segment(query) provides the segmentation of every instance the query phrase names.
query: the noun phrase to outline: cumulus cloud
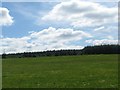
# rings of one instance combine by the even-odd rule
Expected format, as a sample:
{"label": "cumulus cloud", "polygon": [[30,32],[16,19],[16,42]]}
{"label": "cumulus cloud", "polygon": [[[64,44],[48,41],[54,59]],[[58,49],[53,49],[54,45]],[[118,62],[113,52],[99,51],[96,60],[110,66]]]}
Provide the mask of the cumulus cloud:
{"label": "cumulus cloud", "polygon": [[89,43],[94,45],[98,45],[111,44],[118,44],[118,40],[108,39],[95,40],[89,39],[91,40],[87,40],[84,42]]}
{"label": "cumulus cloud", "polygon": [[36,51],[51,50],[68,49],[79,49],[83,48],[83,46],[71,44],[71,42],[75,42],[76,40],[76,42],[84,38],[87,38],[92,37],[89,33],[78,30],[77,31],[73,29],[69,28],[61,28],[57,29],[52,27],[47,28],[49,29],[45,29],[38,32],[30,32],[30,35],[25,37],[17,38],[4,38],[0,40],[2,40],[1,47],[2,45],[2,50],[0,50],[1,51],[3,51],[4,48],[7,53],[19,52]]}
{"label": "cumulus cloud", "polygon": [[27,50],[26,46],[27,47],[29,45],[27,41],[29,38],[30,37],[23,37],[21,38],[4,38],[0,39],[1,43],[2,42],[0,46],[1,48],[2,46],[1,50],[2,49],[0,53],[2,53],[2,52],[5,48],[5,50],[8,54],[9,51],[9,53],[18,52],[23,52]]}
{"label": "cumulus cloud", "polygon": [[35,32],[31,34],[32,39],[33,38],[37,37],[41,38],[39,39],[48,43],[49,41],[49,43],[54,42],[52,43],[57,42],[59,42],[66,43],[70,41],[71,41],[75,40],[73,41],[79,40],[85,37],[93,37],[91,35],[86,32],[85,32],[78,30],[74,30],[70,28],[63,29],[63,28],[58,29],[51,27],[47,28],[49,29],[45,29],[39,32]]}
{"label": "cumulus cloud", "polygon": [[93,26],[101,26],[105,24],[117,22],[118,13],[118,9],[115,7],[107,7],[102,5],[98,3],[86,1],[76,0],[72,0],[68,2],[62,2],[53,7],[53,9],[46,15],[42,17],[42,20],[47,21],[68,21],[70,22],[72,26],[76,27]]}
{"label": "cumulus cloud", "polygon": [[0,7],[0,26],[4,26],[11,25],[14,21],[13,22],[13,18],[14,17],[10,16],[9,12],[11,12],[6,8]]}

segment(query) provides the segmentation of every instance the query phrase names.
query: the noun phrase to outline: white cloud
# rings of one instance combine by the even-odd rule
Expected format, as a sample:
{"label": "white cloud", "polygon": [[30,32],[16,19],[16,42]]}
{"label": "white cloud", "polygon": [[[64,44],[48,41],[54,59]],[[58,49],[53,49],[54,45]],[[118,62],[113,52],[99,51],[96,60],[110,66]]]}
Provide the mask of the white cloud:
{"label": "white cloud", "polygon": [[84,42],[89,43],[94,45],[98,45],[111,44],[118,44],[118,40],[108,39],[95,40],[89,39],[91,40],[87,40]]}
{"label": "white cloud", "polygon": [[78,31],[68,28],[64,29],[60,28],[61,29],[56,29],[52,27],[47,28],[49,29],[45,29],[39,32],[35,32],[31,34],[31,37],[34,38],[36,37],[41,38],[39,39],[46,42],[47,40],[47,44],[49,41],[49,43],[54,42],[59,42],[57,41],[61,42],[66,43],[70,41],[71,41],[75,40],[73,41],[79,40],[85,37],[91,37],[91,35],[85,32],[78,30],[80,31],[76,30]]}
{"label": "white cloud", "polygon": [[46,15],[42,17],[42,20],[47,21],[68,21],[70,22],[72,26],[76,27],[93,26],[101,26],[105,24],[112,23],[118,22],[117,21],[118,14],[118,9],[115,7],[107,7],[102,5],[98,3],[86,1],[76,0],[71,0],[73,1],[66,2],[62,2],[53,7],[53,9]]}
{"label": "white cloud", "polygon": [[109,35],[109,36],[106,37],[109,38],[107,39],[114,40],[114,37]]}
{"label": "white cloud", "polygon": [[29,45],[27,41],[29,38],[30,37],[24,37],[20,38],[4,38],[0,39],[1,43],[2,42],[0,46],[1,48],[2,46],[1,50],[2,49],[0,53],[2,53],[2,52],[5,48],[5,50],[8,54],[8,51],[10,53],[15,52],[19,52],[17,51],[22,52],[23,52],[27,50],[26,46],[27,47]]}
{"label": "white cloud", "polygon": [[34,31],[29,31],[28,33],[30,34],[36,32]]}
{"label": "white cloud", "polygon": [[81,48],[81,46],[69,45],[70,42],[75,41],[82,40],[80,39],[92,37],[91,35],[85,32],[81,31],[76,31],[72,29],[69,28],[65,29],[56,29],[52,27],[47,28],[49,29],[45,29],[39,32],[35,32],[30,35],[30,36],[33,40],[30,42],[32,43],[36,46],[40,46],[40,48],[38,49],[43,50],[43,49],[46,50],[61,49],[69,49],[73,48],[78,49],[76,48]]}
{"label": "white cloud", "polygon": [[11,12],[6,8],[4,8],[0,7],[0,26],[4,26],[11,25],[14,21],[13,22],[13,18],[14,17],[10,16],[9,12]]}
{"label": "white cloud", "polygon": [[3,51],[4,48],[7,53],[16,52],[34,51],[50,50],[67,49],[80,49],[84,47],[79,45],[69,44],[72,42],[78,41],[84,38],[87,38],[92,37],[90,34],[79,30],[79,31],[74,30],[70,28],[66,28],[66,29],[61,28],[57,29],[52,27],[47,28],[49,29],[45,29],[38,32],[31,32],[29,36],[18,38],[4,38],[0,40],[2,40],[1,47],[2,45],[2,50],[0,50],[1,51]]}
{"label": "white cloud", "polygon": [[93,29],[95,30],[93,31],[99,31],[105,28],[106,27],[102,26],[98,28]]}

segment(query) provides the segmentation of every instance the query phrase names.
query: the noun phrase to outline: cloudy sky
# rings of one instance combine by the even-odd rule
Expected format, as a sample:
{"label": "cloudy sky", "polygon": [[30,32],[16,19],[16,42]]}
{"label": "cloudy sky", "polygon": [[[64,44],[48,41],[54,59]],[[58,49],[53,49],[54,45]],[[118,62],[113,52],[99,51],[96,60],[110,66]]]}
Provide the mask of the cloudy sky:
{"label": "cloudy sky", "polygon": [[0,7],[0,29],[2,26],[2,34],[0,35],[0,39],[3,43],[0,43],[0,53],[1,53],[5,50],[6,53],[27,52],[32,51],[57,50],[62,49],[81,49],[86,46],[91,45],[112,44],[117,44],[118,38],[118,7],[118,3],[116,2],[95,2],[76,0],[69,0],[69,2],[25,2],[4,2],[2,3],[2,7]]}

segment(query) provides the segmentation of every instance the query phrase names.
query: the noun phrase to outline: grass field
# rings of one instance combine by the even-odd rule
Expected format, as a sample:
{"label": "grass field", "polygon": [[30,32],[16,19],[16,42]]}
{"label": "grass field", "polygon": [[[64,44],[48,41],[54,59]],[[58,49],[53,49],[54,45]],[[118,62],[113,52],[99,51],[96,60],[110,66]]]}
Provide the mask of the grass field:
{"label": "grass field", "polygon": [[3,88],[114,88],[118,86],[118,55],[84,55],[80,56],[63,56],[49,57],[29,58],[17,58],[7,59],[3,60],[3,77],[2,75],[3,83]]}

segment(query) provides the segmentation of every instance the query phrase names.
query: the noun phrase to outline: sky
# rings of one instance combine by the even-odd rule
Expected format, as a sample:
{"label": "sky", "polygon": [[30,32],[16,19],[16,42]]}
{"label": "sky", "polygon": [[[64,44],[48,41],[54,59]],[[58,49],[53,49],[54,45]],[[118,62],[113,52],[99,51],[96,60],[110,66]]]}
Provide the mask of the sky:
{"label": "sky", "polygon": [[0,53],[6,52],[7,53],[29,52],[40,51],[52,50],[71,49],[81,49],[85,47],[85,46],[94,45],[113,44],[117,44],[118,42],[118,2],[94,2],[87,0],[88,1],[78,0],[68,0],[70,1],[50,2],[2,2],[2,6],[0,8],[0,26],[2,33],[0,36],[0,41],[1,39],[2,43],[0,43]]}

